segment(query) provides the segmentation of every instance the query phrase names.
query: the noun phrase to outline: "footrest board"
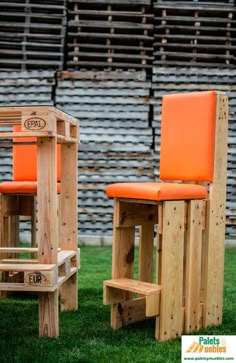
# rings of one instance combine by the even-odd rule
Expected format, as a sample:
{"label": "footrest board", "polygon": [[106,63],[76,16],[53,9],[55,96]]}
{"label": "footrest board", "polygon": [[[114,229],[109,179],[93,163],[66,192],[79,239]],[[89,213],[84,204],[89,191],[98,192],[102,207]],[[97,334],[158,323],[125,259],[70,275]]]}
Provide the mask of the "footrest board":
{"label": "footrest board", "polygon": [[161,286],[159,285],[154,284],[136,280],[134,280],[126,278],[121,278],[123,279],[115,279],[104,281],[105,286],[113,287],[115,288],[140,294],[147,296],[157,293],[161,290]]}
{"label": "footrest board", "polygon": [[159,315],[160,307],[160,296],[161,286],[159,285],[149,283],[130,279],[125,278],[121,279],[115,279],[104,281],[103,298],[103,304],[113,304],[122,303],[126,301],[126,293],[127,291],[131,292],[136,293],[145,297],[146,305],[146,313],[145,313],[147,317],[155,316]]}

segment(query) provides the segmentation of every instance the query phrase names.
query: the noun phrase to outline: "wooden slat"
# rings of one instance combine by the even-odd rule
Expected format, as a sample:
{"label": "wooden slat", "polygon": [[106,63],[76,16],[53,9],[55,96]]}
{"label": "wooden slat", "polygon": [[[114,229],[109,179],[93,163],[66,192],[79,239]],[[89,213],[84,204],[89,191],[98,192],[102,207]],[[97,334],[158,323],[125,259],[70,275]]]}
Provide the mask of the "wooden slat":
{"label": "wooden slat", "polygon": [[[93,68],[96,66],[99,67],[101,66],[102,67],[106,66],[118,68],[120,67],[129,68],[133,65],[133,68],[140,68],[144,69],[146,68],[150,68],[150,65],[146,64],[137,63],[125,62],[127,63],[121,62],[103,62],[95,61],[80,60],[76,61],[68,61],[68,66],[86,66],[89,68]],[[94,66],[94,67],[90,67],[90,66]]]}
{"label": "wooden slat", "polygon": [[123,290],[141,294],[147,296],[157,293],[161,290],[161,286],[149,283],[136,280],[134,280],[126,278],[122,278],[120,279],[116,279],[108,280],[104,282],[105,286],[108,286]]}
{"label": "wooden slat", "polygon": [[59,332],[59,328],[58,305],[58,288],[57,290],[53,292],[49,292],[41,293],[39,296],[39,336],[48,337],[58,337]]}
{"label": "wooden slat", "polygon": [[146,302],[145,297],[126,301],[123,303],[116,304],[112,305],[111,310],[111,325],[113,329],[118,329],[124,326],[146,319]]}
{"label": "wooden slat", "polygon": [[127,202],[125,201],[121,201],[120,204],[120,218],[117,222],[117,227],[133,227],[137,225],[152,224],[152,225],[157,223],[157,205],[153,205],[149,204],[148,205],[136,203],[138,202],[136,200],[133,204],[132,201]]}
{"label": "wooden slat", "polygon": [[39,263],[57,263],[57,250],[58,246],[57,243],[56,222],[57,218],[56,211],[56,183],[56,142],[55,138],[37,138],[38,156],[38,220],[38,239],[39,249],[38,253]]}
{"label": "wooden slat", "polygon": [[33,264],[31,263],[36,264],[38,263],[38,260],[36,259],[30,259],[24,258],[26,259],[20,258],[4,258],[6,259],[2,259],[1,258],[0,263],[17,264],[23,264],[21,263],[26,264],[26,263]]}
{"label": "wooden slat", "polygon": [[[229,12],[234,11],[235,13],[235,9],[227,4],[224,4],[224,6],[213,6],[217,4],[216,2],[213,4],[207,4],[207,7],[206,7],[202,4],[193,4],[189,3],[185,4],[181,4],[181,9],[186,10],[203,11],[220,12]],[[176,2],[172,1],[164,1],[160,3],[156,2],[153,6],[157,9],[176,9]]]}
{"label": "wooden slat", "polygon": [[[77,161],[77,153],[78,149],[77,144],[63,144],[61,148],[62,167],[61,171],[63,183],[61,189],[61,197],[60,202],[61,206],[60,225],[61,248],[65,250],[74,250],[77,254],[77,249],[78,239],[77,235],[78,223],[77,198],[77,174],[78,170]],[[77,274],[75,274],[63,284],[60,289],[61,301],[61,310],[77,310],[78,306],[78,285]]]}
{"label": "wooden slat", "polygon": [[146,317],[155,317],[159,316],[160,312],[160,294],[156,294],[158,293],[154,294],[153,294],[146,296]]}
{"label": "wooden slat", "polygon": [[[36,253],[38,252],[38,248],[34,247],[36,248],[26,247],[0,247],[0,253],[30,253],[28,254]],[[59,247],[58,251],[62,250]]]}
{"label": "wooden slat", "polygon": [[69,14],[74,15],[74,14],[93,15],[97,15],[98,18],[100,16],[104,18],[104,15],[111,16],[127,17],[131,17],[144,18],[142,17],[149,18],[153,18],[153,14],[148,14],[140,12],[130,11],[125,11],[127,12],[120,10],[121,11],[109,10],[99,10],[89,9],[89,8],[85,10],[77,9],[79,10],[69,10]]}
{"label": "wooden slat", "polygon": [[162,265],[161,282],[162,290],[161,297],[160,320],[160,332],[156,331],[156,338],[162,341],[167,340],[171,338],[175,338],[180,336],[182,332],[182,317],[181,310],[182,312],[183,289],[183,264],[184,242],[184,220],[185,210],[184,201],[170,201],[164,202],[163,217],[162,253]]}
{"label": "wooden slat", "polygon": [[11,263],[1,263],[0,266],[0,271],[50,271],[53,269],[55,269],[55,264],[43,264],[41,263],[35,264],[25,263],[27,264],[21,263],[22,264],[15,263],[17,264]]}
{"label": "wooden slat", "polygon": [[77,256],[77,250],[76,252],[74,251],[69,251],[69,250],[67,251],[63,250],[58,253],[57,265],[60,266],[68,260],[70,260],[72,257]]}
{"label": "wooden slat", "polygon": [[32,292],[38,292],[42,293],[53,292],[57,289],[57,285],[49,287],[47,286],[25,286],[24,283],[17,283],[7,282],[3,282],[1,283],[0,284],[0,291],[9,292],[7,291]]}
{"label": "wooden slat", "polygon": [[121,28],[126,30],[131,29],[139,30],[142,29],[153,29],[153,25],[151,24],[145,23],[147,24],[140,23],[136,23],[128,21],[127,22],[123,21],[106,21],[80,20],[76,21],[73,20],[69,21],[69,26],[73,27],[74,26],[83,28],[110,28],[119,29]]}
{"label": "wooden slat", "polygon": [[[58,279],[58,286],[61,290],[61,287],[65,285],[67,288],[66,281],[69,280],[70,280],[70,288],[71,290],[71,284],[75,284],[76,286],[76,291],[78,291],[77,276],[77,269],[76,267],[72,267],[69,273],[68,272],[66,276],[59,276]],[[75,310],[75,303],[71,300],[75,297],[71,296],[67,296],[67,297],[69,301],[64,301],[66,300],[61,301],[61,311],[70,310]],[[70,291],[70,290],[68,290],[68,294]]]}
{"label": "wooden slat", "polygon": [[[115,199],[114,202],[113,235],[112,256],[112,279],[125,278],[133,279],[134,257],[134,247],[135,231],[135,227],[129,227],[125,228],[121,227],[116,227],[121,216],[120,213],[120,202]],[[111,323],[113,328],[116,329],[118,322],[116,322],[116,312],[113,317],[113,313],[117,310],[113,305],[111,308]],[[132,298],[132,294],[128,291],[126,294],[126,299],[128,300]]]}
{"label": "wooden slat", "polygon": [[121,227],[116,227],[121,216],[120,213],[120,202],[115,199],[114,202],[114,227],[113,240],[112,263],[112,279],[123,278],[132,278],[133,273],[134,253],[134,235],[135,231],[134,227],[123,228]]}
{"label": "wooden slat", "polygon": [[228,100],[225,94],[217,93],[217,100],[216,117],[215,140],[214,169],[213,180],[210,190],[210,199],[207,206],[207,224],[206,247],[206,268],[204,277],[206,282],[205,289],[205,295],[204,299],[205,305],[203,320],[204,327],[211,325],[217,325],[221,324],[222,320],[223,290],[224,270],[225,228],[226,189],[227,152],[227,141],[228,119]]}
{"label": "wooden slat", "polygon": [[106,281],[104,281],[103,284],[103,304],[108,305],[120,303],[125,301],[126,299],[126,295],[125,290],[119,289],[118,289],[115,287],[111,287],[106,284]]}
{"label": "wooden slat", "polygon": [[[57,224],[56,193],[56,142],[55,138],[37,138],[38,156],[38,237],[38,242],[39,246],[38,257],[39,263],[57,263],[57,241],[56,222]],[[58,314],[58,291],[53,292],[43,293],[39,295],[39,335],[44,336],[57,337],[59,333]]]}
{"label": "wooden slat", "polygon": [[189,333],[192,331],[196,331],[200,329],[200,299],[201,277],[201,273],[202,267],[201,263],[202,259],[202,211],[203,205],[202,201],[193,200],[188,203],[189,212],[188,213],[187,239],[186,242],[186,260],[185,283],[185,332]]}
{"label": "wooden slat", "polygon": [[210,53],[212,54],[206,53],[207,54],[199,53],[185,53],[181,51],[178,52],[178,53],[169,51],[160,51],[155,55],[161,55],[170,56],[173,58],[190,58],[201,59],[214,60],[218,61],[222,59],[223,60],[229,59],[233,60],[235,56],[231,55],[226,55],[215,53]]}
{"label": "wooden slat", "polygon": [[[151,283],[153,280],[153,268],[154,246],[154,228],[152,224],[148,224],[144,225],[140,225],[139,239],[139,267],[138,272],[139,270],[139,280]],[[157,223],[157,219],[156,217],[156,221]]]}

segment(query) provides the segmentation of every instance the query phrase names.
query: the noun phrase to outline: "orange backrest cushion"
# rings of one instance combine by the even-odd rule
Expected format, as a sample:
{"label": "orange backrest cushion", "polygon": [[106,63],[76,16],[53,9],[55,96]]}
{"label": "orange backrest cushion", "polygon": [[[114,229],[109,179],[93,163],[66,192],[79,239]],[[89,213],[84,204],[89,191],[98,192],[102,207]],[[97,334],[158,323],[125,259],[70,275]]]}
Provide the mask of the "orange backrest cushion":
{"label": "orange backrest cushion", "polygon": [[[13,145],[13,181],[37,181],[37,145]],[[59,144],[57,147],[57,180],[60,181],[61,171],[61,148]],[[36,138],[30,137],[17,137],[12,141],[19,142],[36,141]],[[17,132],[21,131],[21,127],[22,126],[18,125],[13,127],[13,132]]]}
{"label": "orange backrest cushion", "polygon": [[213,175],[215,119],[216,115],[216,98],[217,96],[215,91],[207,91],[205,92],[199,92],[176,94],[163,96],[162,107],[161,139],[160,160],[160,178],[164,180],[203,181],[212,181]]}

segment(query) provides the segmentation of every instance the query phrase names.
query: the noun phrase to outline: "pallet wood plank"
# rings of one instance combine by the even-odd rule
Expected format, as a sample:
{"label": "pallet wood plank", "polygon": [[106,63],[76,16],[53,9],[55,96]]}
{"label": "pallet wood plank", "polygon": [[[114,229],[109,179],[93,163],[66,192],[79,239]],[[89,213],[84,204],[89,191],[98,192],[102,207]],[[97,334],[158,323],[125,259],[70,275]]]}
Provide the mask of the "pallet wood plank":
{"label": "pallet wood plank", "polygon": [[[153,280],[153,266],[154,244],[154,228],[152,224],[148,224],[144,225],[144,224],[140,226],[139,237],[139,270],[138,268],[139,274],[139,280],[142,281],[151,283]],[[157,218],[155,218],[154,221],[157,222]]]}
{"label": "pallet wood plank", "polygon": [[[62,170],[61,170],[63,181],[61,192],[61,197],[60,201],[61,205],[60,225],[61,247],[64,250],[73,250],[77,252],[77,246],[78,242],[77,231],[78,228],[77,223],[78,216],[77,207],[77,154],[78,148],[76,143],[74,144],[62,144]],[[77,275],[76,273],[60,287],[61,303],[61,310],[75,310],[78,308]]]}
{"label": "pallet wood plank", "polygon": [[120,213],[120,202],[115,199],[114,202],[114,232],[113,236],[114,236],[112,256],[112,279],[123,278],[132,278],[133,273],[134,253],[134,231],[135,231],[134,227],[122,228],[124,227],[119,227]]}
{"label": "pallet wood plank", "polygon": [[103,285],[103,304],[106,305],[114,304],[124,302],[126,299],[126,295],[125,291],[126,290],[118,289],[115,287],[108,286],[104,280]]}
{"label": "pallet wood plank", "polygon": [[113,287],[118,289],[122,289],[128,291],[141,294],[147,296],[152,295],[150,294],[158,293],[161,289],[162,288],[158,285],[150,283],[137,280],[135,280],[127,278],[118,278],[116,279],[108,280],[104,282],[105,286]]}
{"label": "pallet wood plank", "polygon": [[156,223],[157,219],[157,207],[158,206],[149,204],[147,205],[135,202],[133,203],[129,201],[125,201],[125,199],[121,199],[123,200],[120,203],[120,216],[121,216],[119,221],[117,221],[117,227],[133,227],[137,225],[141,225],[150,224],[152,225]]}
{"label": "pallet wood plank", "polygon": [[140,321],[144,320],[146,317],[146,302],[145,297],[143,298],[139,298],[126,301],[124,303],[114,304],[111,307],[111,327],[114,329],[118,329],[124,326]]}
{"label": "pallet wood plank", "polygon": [[[39,246],[38,257],[39,263],[57,263],[57,238],[56,225],[57,221],[56,208],[56,182],[56,138],[37,138],[38,155],[38,235],[38,240]],[[59,333],[58,314],[58,290],[54,292],[43,293],[39,294],[39,335],[44,336],[57,337]]]}
{"label": "pallet wood plank", "polygon": [[58,315],[58,290],[51,292],[40,293],[39,298],[39,336],[54,337],[58,337],[59,331],[58,324],[59,326]]}
{"label": "pallet wood plank", "polygon": [[223,290],[224,268],[224,254],[225,224],[226,192],[227,149],[228,110],[228,101],[225,94],[218,93],[217,96],[216,122],[215,137],[215,148],[214,167],[213,182],[210,189],[210,198],[207,207],[207,224],[206,247],[206,260],[205,281],[206,281],[204,297],[205,306],[203,318],[203,323],[204,327],[211,325],[217,325],[221,324],[222,320]]}
{"label": "pallet wood plank", "polygon": [[[114,202],[114,211],[113,224],[114,228],[113,235],[112,258],[112,279],[125,278],[133,278],[134,258],[134,247],[135,231],[135,227],[130,227],[126,228],[120,227],[115,227],[118,225],[120,217],[120,202],[115,199]],[[111,323],[114,329],[117,327],[118,321],[116,321],[117,318],[115,305],[111,305]],[[132,298],[132,293],[126,291],[126,299],[128,300]]]}
{"label": "pallet wood plank", "polygon": [[202,247],[202,208],[204,207],[202,202],[197,200],[193,200],[188,203],[189,212],[188,213],[187,239],[186,242],[186,270],[185,274],[186,278],[185,285],[185,332],[189,333],[192,331],[196,331],[200,329],[200,287],[201,289],[202,253],[201,249]]}
{"label": "pallet wood plank", "polygon": [[161,340],[161,341],[180,336],[182,332],[182,316],[183,284],[183,263],[184,241],[184,222],[185,210],[184,201],[171,201],[163,203],[163,224],[162,247],[162,263],[161,284],[162,288],[160,314],[160,332],[156,332],[156,338]]}

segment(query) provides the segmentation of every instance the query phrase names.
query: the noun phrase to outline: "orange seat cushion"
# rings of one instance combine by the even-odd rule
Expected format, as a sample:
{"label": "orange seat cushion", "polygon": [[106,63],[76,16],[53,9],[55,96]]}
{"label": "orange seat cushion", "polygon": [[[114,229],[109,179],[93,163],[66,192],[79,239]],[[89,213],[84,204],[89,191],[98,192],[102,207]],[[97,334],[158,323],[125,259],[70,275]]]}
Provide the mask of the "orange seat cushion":
{"label": "orange seat cushion", "polygon": [[163,183],[153,182],[144,182],[140,183],[138,182],[136,183],[120,183],[108,185],[106,188],[106,192],[108,197],[121,198],[125,198],[138,199],[158,201],[171,200],[201,199],[205,199],[207,196],[207,189],[203,186],[192,184]]}
{"label": "orange seat cushion", "polygon": [[[4,182],[0,183],[0,193],[11,194],[37,194],[37,182],[35,181],[11,181],[7,182]],[[60,183],[57,183],[57,193],[60,193],[61,186]]]}
{"label": "orange seat cushion", "polygon": [[215,91],[206,91],[202,92],[196,92],[175,94],[163,96],[162,105],[161,137],[160,160],[160,179],[165,180],[204,181],[211,182],[213,177],[214,147],[215,122],[216,114],[216,101],[217,95]]}

